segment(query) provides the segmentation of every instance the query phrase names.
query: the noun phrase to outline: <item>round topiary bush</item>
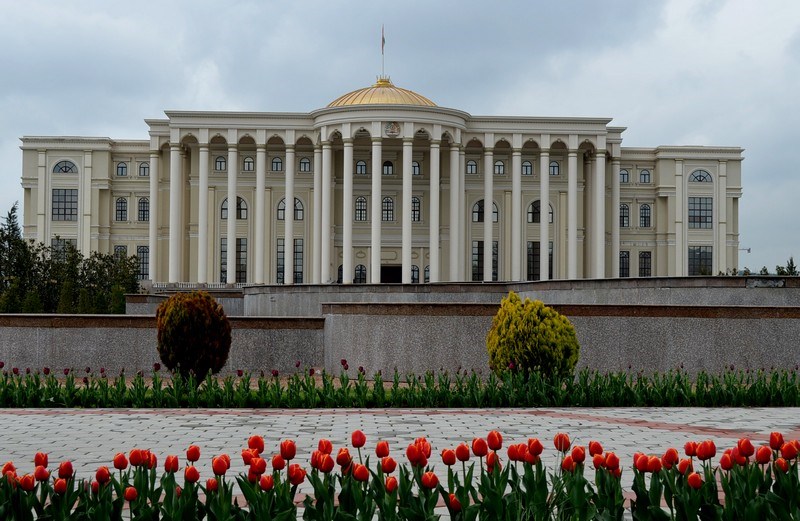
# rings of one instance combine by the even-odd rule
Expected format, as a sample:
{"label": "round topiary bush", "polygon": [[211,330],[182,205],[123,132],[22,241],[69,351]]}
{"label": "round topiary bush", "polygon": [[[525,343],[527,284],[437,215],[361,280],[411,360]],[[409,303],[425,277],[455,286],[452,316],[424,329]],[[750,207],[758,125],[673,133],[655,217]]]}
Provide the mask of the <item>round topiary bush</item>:
{"label": "round topiary bush", "polygon": [[156,311],[158,352],[162,363],[169,369],[188,377],[192,373],[201,381],[208,373],[217,374],[227,362],[231,344],[231,327],[222,307],[210,294],[200,291],[189,293],[176,293],[160,304]]}
{"label": "round topiary bush", "polygon": [[502,300],[500,308],[495,316],[486,340],[490,367],[496,374],[510,369],[528,371],[538,371],[545,375],[560,377],[571,375],[578,360],[579,346],[574,328],[568,319],[540,301],[532,301],[526,297],[524,303],[515,292],[510,292],[508,296]]}

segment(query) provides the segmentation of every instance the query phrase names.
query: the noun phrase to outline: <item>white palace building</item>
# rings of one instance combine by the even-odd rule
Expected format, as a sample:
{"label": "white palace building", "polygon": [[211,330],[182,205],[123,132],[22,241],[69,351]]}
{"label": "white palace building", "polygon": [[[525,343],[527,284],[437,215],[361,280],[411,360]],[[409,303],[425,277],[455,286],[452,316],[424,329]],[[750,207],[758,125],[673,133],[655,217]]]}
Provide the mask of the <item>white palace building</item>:
{"label": "white palace building", "polygon": [[441,107],[415,92],[394,86],[386,76],[373,85],[346,94],[310,113],[166,111],[166,119],[147,120],[149,140],[117,140],[101,137],[23,137],[24,236],[59,248],[71,243],[86,256],[92,251],[139,256],[142,280],[218,284],[352,283],[529,280],[697,275],[732,271],[738,267],[742,148],[685,146],[622,147],[623,127],[610,126],[611,119],[510,116],[474,116],[461,110]]}

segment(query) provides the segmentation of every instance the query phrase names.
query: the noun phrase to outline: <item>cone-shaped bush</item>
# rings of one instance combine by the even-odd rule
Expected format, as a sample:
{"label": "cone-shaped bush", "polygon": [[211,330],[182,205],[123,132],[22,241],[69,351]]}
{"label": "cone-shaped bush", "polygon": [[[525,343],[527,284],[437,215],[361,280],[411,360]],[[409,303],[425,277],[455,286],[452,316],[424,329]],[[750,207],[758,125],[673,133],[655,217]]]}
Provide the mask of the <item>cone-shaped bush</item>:
{"label": "cone-shaped bush", "polygon": [[214,374],[218,373],[226,363],[229,354],[231,342],[231,327],[222,307],[209,293],[200,291],[189,293],[176,293],[160,304],[156,312],[158,350],[161,361],[168,369],[176,371],[187,377],[192,372],[200,381],[210,372]]}
{"label": "cone-shaped bush", "polygon": [[561,377],[571,375],[578,360],[579,346],[574,328],[568,319],[540,301],[532,301],[526,297],[524,303],[515,292],[510,292],[508,296],[502,300],[500,308],[495,316],[486,340],[490,367],[496,374],[510,369],[533,371],[538,371],[546,375]]}

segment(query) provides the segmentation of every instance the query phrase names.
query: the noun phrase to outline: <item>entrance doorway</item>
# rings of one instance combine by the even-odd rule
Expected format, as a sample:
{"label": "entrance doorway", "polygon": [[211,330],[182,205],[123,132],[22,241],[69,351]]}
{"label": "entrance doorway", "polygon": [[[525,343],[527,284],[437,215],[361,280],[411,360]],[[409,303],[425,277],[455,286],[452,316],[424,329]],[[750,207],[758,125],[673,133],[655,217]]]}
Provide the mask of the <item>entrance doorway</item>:
{"label": "entrance doorway", "polygon": [[381,265],[381,283],[402,283],[402,265]]}

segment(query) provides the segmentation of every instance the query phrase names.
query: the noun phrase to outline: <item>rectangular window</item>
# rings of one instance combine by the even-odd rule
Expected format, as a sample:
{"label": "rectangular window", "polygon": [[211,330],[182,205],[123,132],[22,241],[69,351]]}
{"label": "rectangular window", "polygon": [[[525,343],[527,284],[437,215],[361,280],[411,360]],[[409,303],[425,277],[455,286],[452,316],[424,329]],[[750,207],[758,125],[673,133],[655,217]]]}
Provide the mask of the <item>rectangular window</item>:
{"label": "rectangular window", "polygon": [[652,276],[652,253],[649,251],[644,251],[639,253],[639,277],[648,277]]}
{"label": "rectangular window", "polygon": [[223,236],[220,240],[220,283],[227,283],[227,238]]}
{"label": "rectangular window", "polygon": [[690,246],[688,250],[688,275],[712,275],[712,246]]}
{"label": "rectangular window", "polygon": [[125,245],[118,245],[114,246],[114,256],[116,260],[125,259],[127,256],[127,246]]}
{"label": "rectangular window", "polygon": [[[483,281],[483,264],[484,241],[472,241],[472,281]],[[492,256],[492,281],[498,281],[498,241],[493,241]]]}
{"label": "rectangular window", "polygon": [[149,246],[137,246],[137,258],[139,263],[137,277],[140,280],[144,280],[149,279]]}
{"label": "rectangular window", "polygon": [[55,259],[64,260],[66,256],[67,249],[70,248],[74,250],[77,249],[77,239],[72,239],[52,238],[51,241],[51,256]]}
{"label": "rectangular window", "polygon": [[[540,257],[540,241],[527,241],[527,280],[541,280]],[[553,276],[553,243],[551,240],[549,243],[548,268],[548,272],[551,279]]]}
{"label": "rectangular window", "polygon": [[294,240],[294,265],[293,274],[295,283],[303,283],[303,238],[299,238]]}
{"label": "rectangular window", "polygon": [[245,283],[247,280],[247,238],[236,238],[236,283]]}
{"label": "rectangular window", "polygon": [[620,251],[619,256],[619,277],[624,278],[630,277],[630,251]]}
{"label": "rectangular window", "polygon": [[78,189],[52,189],[52,221],[77,221],[78,203]]}
{"label": "rectangular window", "polygon": [[711,229],[713,221],[713,197],[688,197],[688,227],[691,229]]}
{"label": "rectangular window", "polygon": [[285,257],[285,243],[283,238],[277,238],[277,243],[276,276],[276,284],[284,284],[284,275],[285,271],[284,267]]}

